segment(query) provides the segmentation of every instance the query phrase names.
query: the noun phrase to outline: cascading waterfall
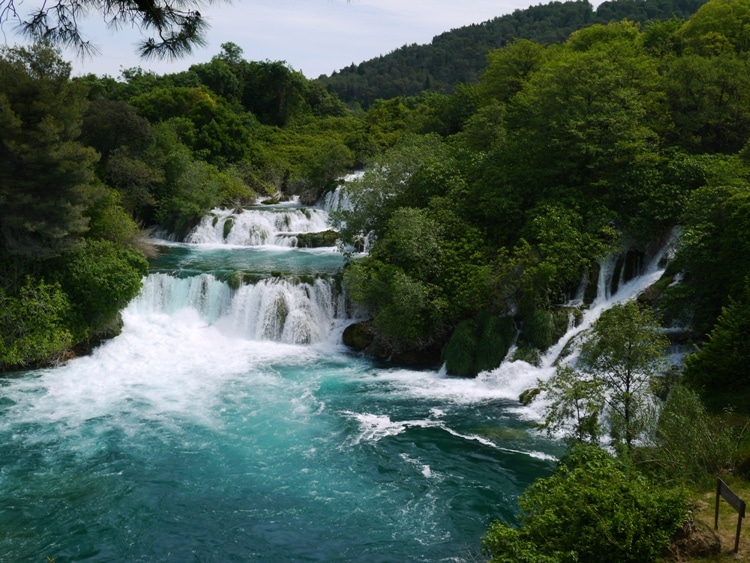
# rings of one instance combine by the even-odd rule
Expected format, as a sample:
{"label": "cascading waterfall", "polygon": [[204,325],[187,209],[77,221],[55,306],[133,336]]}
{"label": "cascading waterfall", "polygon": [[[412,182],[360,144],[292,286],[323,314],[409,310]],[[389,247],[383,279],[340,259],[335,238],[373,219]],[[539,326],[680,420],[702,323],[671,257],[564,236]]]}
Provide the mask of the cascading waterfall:
{"label": "cascading waterfall", "polygon": [[324,210],[328,213],[343,210],[351,210],[353,206],[346,190],[346,183],[354,181],[362,177],[364,173],[363,171],[358,171],[347,175],[341,179],[341,183],[334,189],[327,192],[319,200],[317,207]]}
{"label": "cascading waterfall", "polygon": [[329,213],[342,210],[352,210],[352,204],[349,198],[346,189],[341,185],[328,192],[323,196],[318,204],[319,208]]}
{"label": "cascading waterfall", "polygon": [[245,284],[233,291],[227,282],[219,280],[209,273],[183,279],[162,273],[152,273],[144,281],[144,286],[140,296],[131,303],[128,309],[142,314],[153,313],[173,314],[183,308],[194,309],[204,322],[232,334],[253,340],[270,340],[294,344],[308,344],[325,340],[337,324],[346,321],[345,296],[335,288],[335,280],[318,278],[312,283],[294,283],[286,279],[268,278],[253,284]]}
{"label": "cascading waterfall", "polygon": [[[643,271],[628,281],[618,280],[617,291],[612,294],[613,278],[616,268],[617,256],[611,255],[604,258],[600,263],[599,274],[597,282],[597,296],[592,304],[584,309],[581,321],[576,325],[570,326],[566,334],[548,349],[542,357],[538,367],[523,361],[507,361],[494,370],[480,374],[478,378],[490,385],[498,386],[504,390],[503,396],[509,399],[517,399],[523,391],[536,387],[538,381],[545,381],[554,374],[557,362],[569,360],[575,357],[564,358],[560,357],[566,347],[575,353],[575,347],[568,346],[572,341],[591,327],[604,311],[619,303],[623,303],[636,297],[660,278],[664,271],[666,257],[672,254],[677,235],[673,235],[654,256]],[[541,416],[541,409],[544,405],[543,400],[524,407],[519,406],[516,412],[527,418],[538,420]]]}
{"label": "cascading waterfall", "polygon": [[258,246],[269,245],[285,247],[297,247],[297,234],[321,232],[328,229],[328,213],[323,209],[286,206],[273,208],[269,207],[262,209],[245,209],[240,212],[229,209],[215,209],[200,222],[186,238],[186,243],[197,244],[224,244],[240,246]]}

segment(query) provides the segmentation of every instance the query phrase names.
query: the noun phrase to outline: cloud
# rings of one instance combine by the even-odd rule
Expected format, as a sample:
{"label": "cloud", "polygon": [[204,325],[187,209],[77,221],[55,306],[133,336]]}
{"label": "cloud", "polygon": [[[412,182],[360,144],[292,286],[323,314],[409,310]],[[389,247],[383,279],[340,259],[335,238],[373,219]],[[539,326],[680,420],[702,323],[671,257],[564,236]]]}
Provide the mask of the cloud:
{"label": "cloud", "polygon": [[90,59],[76,59],[74,53],[66,51],[64,56],[72,61],[75,74],[92,73],[117,77],[122,69],[138,66],[161,74],[181,71],[196,63],[206,62],[220,52],[222,43],[233,42],[242,48],[246,60],[282,60],[311,79],[385,54],[405,45],[429,43],[435,35],[474,23],[480,23],[526,7],[530,4],[528,0],[358,0],[236,0],[232,2],[213,2],[199,9],[211,26],[206,36],[207,46],[196,50],[191,56],[177,61],[144,61],[137,57],[135,44],[143,38],[137,29],[124,28],[113,33],[94,15],[83,22],[86,35],[101,49],[101,55]]}

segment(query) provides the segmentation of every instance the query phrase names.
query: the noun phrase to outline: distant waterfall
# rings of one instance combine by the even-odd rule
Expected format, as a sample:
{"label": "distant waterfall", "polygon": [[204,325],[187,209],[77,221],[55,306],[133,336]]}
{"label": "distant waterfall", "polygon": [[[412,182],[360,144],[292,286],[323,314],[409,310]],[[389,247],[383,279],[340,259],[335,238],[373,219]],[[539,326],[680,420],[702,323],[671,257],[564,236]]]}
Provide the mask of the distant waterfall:
{"label": "distant waterfall", "polygon": [[240,246],[258,246],[269,245],[287,247],[297,247],[297,234],[322,232],[329,229],[327,212],[317,208],[279,207],[269,209],[245,209],[240,212],[229,209],[214,209],[210,214],[203,217],[201,221],[186,238],[185,242],[196,244],[224,244]]}
{"label": "distant waterfall", "polygon": [[352,205],[347,192],[343,186],[339,186],[334,189],[324,194],[318,203],[317,206],[328,213],[335,211],[348,210],[352,210]]}
{"label": "distant waterfall", "polygon": [[346,318],[346,306],[345,299],[332,280],[319,278],[312,283],[294,283],[284,279],[270,278],[232,290],[227,283],[207,274],[186,278],[178,278],[164,273],[153,273],[145,279],[141,294],[129,306],[130,311],[142,314],[157,313],[173,314],[183,308],[195,309],[206,324],[214,325],[228,333],[253,340],[270,340],[293,344],[306,344],[323,341],[329,336],[338,321]]}
{"label": "distant waterfall", "polygon": [[325,193],[317,203],[317,207],[324,210],[329,213],[335,211],[352,210],[353,208],[348,192],[345,187],[347,182],[351,182],[360,179],[364,175],[364,171],[358,171],[347,175],[339,180],[342,182],[334,189]]}

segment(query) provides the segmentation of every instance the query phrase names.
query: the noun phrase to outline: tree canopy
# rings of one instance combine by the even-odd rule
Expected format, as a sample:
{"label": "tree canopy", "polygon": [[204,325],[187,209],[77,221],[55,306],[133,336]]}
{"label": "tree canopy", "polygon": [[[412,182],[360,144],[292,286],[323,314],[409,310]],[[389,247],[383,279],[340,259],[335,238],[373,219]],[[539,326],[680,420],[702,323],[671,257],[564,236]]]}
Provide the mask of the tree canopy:
{"label": "tree canopy", "polygon": [[110,28],[117,29],[131,25],[153,35],[139,43],[138,50],[142,57],[176,58],[190,53],[194,46],[200,46],[205,43],[203,35],[208,25],[198,9],[207,2],[200,0],[108,0],[104,2],[69,0],[58,0],[52,3],[45,3],[26,14],[22,3],[15,0],[0,0],[0,26],[14,20],[23,34],[35,41],[47,41],[57,45],[71,47],[83,54],[96,54],[96,47],[88,41],[78,23],[91,11],[98,13]]}

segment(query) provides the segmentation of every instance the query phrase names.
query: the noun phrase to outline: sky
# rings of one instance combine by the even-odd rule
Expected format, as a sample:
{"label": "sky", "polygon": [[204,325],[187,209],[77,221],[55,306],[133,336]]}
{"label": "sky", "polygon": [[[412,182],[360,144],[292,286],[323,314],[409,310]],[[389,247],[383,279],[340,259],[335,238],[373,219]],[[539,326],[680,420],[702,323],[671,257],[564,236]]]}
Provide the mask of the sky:
{"label": "sky", "polygon": [[[143,60],[138,57],[135,44],[143,37],[137,29],[127,28],[112,32],[94,15],[80,24],[85,36],[99,48],[100,55],[81,59],[72,51],[63,51],[64,58],[72,63],[74,75],[93,73],[118,78],[123,69],[138,67],[161,74],[180,72],[193,64],[207,62],[221,51],[221,43],[232,42],[243,48],[243,59],[282,61],[311,79],[391,52],[405,45],[430,43],[434,36],[470,24],[483,22],[532,5],[546,4],[548,0],[392,0],[236,0],[229,2],[218,0],[198,8],[211,27],[205,36],[207,45],[194,49],[194,54],[176,61]],[[5,40],[9,45],[20,40],[6,29]],[[28,0],[25,5],[32,5],[35,0]]]}

